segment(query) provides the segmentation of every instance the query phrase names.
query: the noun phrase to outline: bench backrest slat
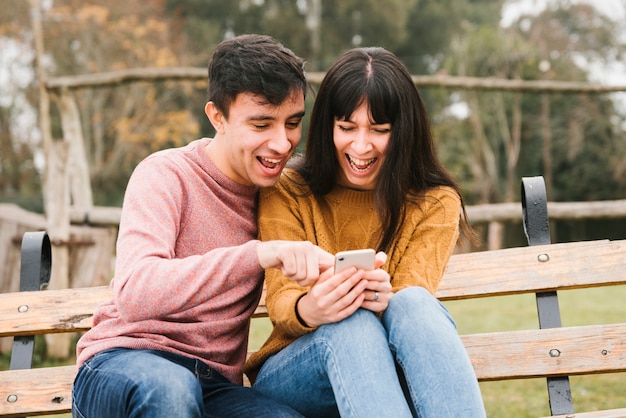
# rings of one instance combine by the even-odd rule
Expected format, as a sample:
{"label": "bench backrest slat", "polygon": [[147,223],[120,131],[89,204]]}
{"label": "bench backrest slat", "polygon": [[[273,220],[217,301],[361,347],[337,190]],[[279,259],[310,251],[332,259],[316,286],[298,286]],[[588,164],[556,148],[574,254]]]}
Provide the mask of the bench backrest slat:
{"label": "bench backrest slat", "polygon": [[[437,292],[437,297],[442,300],[451,300],[475,297],[529,293],[600,286],[608,284],[626,284],[626,274],[622,274],[626,260],[626,240],[612,241],[600,240],[592,241],[513,248],[453,255]],[[549,258],[542,262],[544,254]]]}
{"label": "bench backrest slat", "polygon": [[96,307],[101,303],[111,297],[113,291],[107,286],[96,287],[12,293],[0,294],[0,337],[67,332],[83,331],[91,328],[93,313]]}
{"label": "bench backrest slat", "polygon": [[[622,271],[626,261],[626,240],[615,241],[601,240],[596,241],[515,248],[453,255],[437,293],[438,298],[445,300],[539,292],[557,289],[569,289],[600,286],[607,284],[626,284],[626,274]],[[84,331],[91,327],[92,315],[96,306],[112,296],[111,289],[105,286],[97,287],[0,294],[0,337],[9,336]],[[254,316],[259,317],[268,316],[263,299]],[[548,255],[548,261],[539,261],[539,256]]]}

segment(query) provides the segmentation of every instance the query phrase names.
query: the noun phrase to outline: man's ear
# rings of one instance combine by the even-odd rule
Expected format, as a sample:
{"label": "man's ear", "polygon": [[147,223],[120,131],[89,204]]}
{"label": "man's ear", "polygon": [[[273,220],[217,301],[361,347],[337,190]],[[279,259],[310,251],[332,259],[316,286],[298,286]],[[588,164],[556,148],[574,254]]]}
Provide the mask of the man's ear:
{"label": "man's ear", "polygon": [[208,118],[213,126],[217,133],[223,133],[224,119],[225,119],[223,114],[217,107],[214,102],[210,101],[205,104],[205,113]]}

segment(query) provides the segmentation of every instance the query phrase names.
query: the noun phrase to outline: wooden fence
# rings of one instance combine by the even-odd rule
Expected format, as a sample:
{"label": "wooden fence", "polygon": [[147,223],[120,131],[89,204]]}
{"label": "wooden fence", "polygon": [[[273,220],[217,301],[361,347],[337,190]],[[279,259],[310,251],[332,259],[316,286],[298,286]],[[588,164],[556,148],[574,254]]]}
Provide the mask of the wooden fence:
{"label": "wooden fence", "polygon": [[[63,241],[51,240],[52,248],[52,259],[55,260],[55,253],[60,249],[68,250],[69,256],[69,261],[66,269],[68,277],[59,281],[69,283],[69,287],[84,287],[108,284],[112,278],[114,266],[113,266],[117,225],[87,225],[80,222],[71,225],[69,229],[69,238]],[[43,215],[30,212],[12,204],[0,204],[0,293],[19,291],[19,285],[21,250],[21,238],[25,232],[47,230],[48,223]],[[0,339],[0,352],[6,352],[10,350],[12,339]],[[57,279],[52,277],[50,287],[54,286],[53,280]],[[60,350],[66,350],[63,345]]]}

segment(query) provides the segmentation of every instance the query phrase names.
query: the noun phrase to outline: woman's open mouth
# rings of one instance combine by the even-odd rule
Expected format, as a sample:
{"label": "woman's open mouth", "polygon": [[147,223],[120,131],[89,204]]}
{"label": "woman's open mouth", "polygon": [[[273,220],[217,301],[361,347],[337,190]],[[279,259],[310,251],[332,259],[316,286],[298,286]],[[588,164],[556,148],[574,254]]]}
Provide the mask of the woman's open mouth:
{"label": "woman's open mouth", "polygon": [[360,173],[364,173],[368,171],[372,165],[376,162],[378,158],[373,158],[364,160],[351,157],[349,154],[345,154],[350,166],[355,172]]}

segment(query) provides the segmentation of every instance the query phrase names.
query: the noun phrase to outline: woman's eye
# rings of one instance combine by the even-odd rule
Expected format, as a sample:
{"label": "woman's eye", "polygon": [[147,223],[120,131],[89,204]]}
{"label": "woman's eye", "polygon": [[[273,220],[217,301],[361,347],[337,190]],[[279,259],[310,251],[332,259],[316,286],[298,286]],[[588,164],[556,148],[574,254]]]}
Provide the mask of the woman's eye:
{"label": "woman's eye", "polygon": [[346,126],[338,125],[338,127],[341,131],[348,132],[346,131],[350,131],[354,128]]}

